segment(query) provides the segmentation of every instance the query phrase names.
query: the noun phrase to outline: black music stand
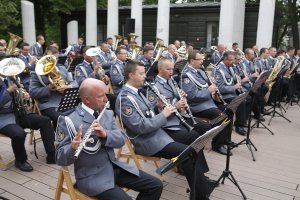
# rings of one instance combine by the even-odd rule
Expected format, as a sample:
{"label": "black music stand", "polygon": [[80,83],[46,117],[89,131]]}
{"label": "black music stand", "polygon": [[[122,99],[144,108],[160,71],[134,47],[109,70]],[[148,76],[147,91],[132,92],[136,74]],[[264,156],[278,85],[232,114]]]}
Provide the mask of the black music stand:
{"label": "black music stand", "polygon": [[[268,130],[273,136],[274,134],[258,117],[253,125],[251,127],[251,121],[253,116],[251,115],[251,111],[248,118],[248,122],[247,133],[246,138],[233,146],[235,147],[239,147],[237,146],[245,144],[248,148],[251,153],[254,162],[255,160],[256,162],[252,148],[253,147],[256,152],[257,150],[257,149],[253,143],[250,138],[250,133],[253,128],[264,128]],[[249,93],[251,97],[251,109],[249,110],[252,110],[254,103],[255,94],[256,94],[260,91],[258,91],[261,87],[264,82],[266,81],[269,76],[271,72],[272,71],[266,71],[262,73],[261,73],[259,77],[256,80],[251,89]],[[260,109],[258,109],[258,116],[260,116]],[[262,127],[258,126],[261,125],[262,125]]]}
{"label": "black music stand", "polygon": [[79,95],[79,88],[69,88],[64,91],[64,96],[61,100],[57,109],[58,112],[65,112],[76,107],[81,101],[81,99]]}
{"label": "black music stand", "polygon": [[[222,178],[222,182],[220,183],[224,184],[225,180],[225,178],[228,178],[238,189],[242,195],[244,199],[248,199],[246,197],[232,173],[233,172],[229,170],[230,162],[230,150],[236,147],[231,140],[231,136],[233,123],[232,125],[231,123],[229,138],[228,136],[227,146],[226,163],[226,167],[225,169],[215,184],[218,185]],[[238,96],[234,99],[231,102],[226,108],[224,112],[225,112],[229,119],[232,120],[233,118],[233,116],[237,109],[240,104],[245,100],[249,93],[250,92],[246,92]]]}
{"label": "black music stand", "polygon": [[[280,100],[281,102],[281,96],[282,86],[281,81],[282,83],[284,73],[285,73],[288,68],[288,64],[287,66],[281,67],[283,68],[279,71],[275,80],[276,82],[273,86],[275,90],[275,98],[273,103],[272,101],[272,107],[268,110],[272,110],[270,116],[271,114],[271,117],[268,123],[268,125],[270,125],[273,118],[276,117],[281,117],[288,121],[290,124],[291,122],[291,120],[290,120],[284,116],[283,111],[286,112],[286,111],[283,106],[282,107]],[[279,107],[280,113],[275,109]],[[274,89],[273,92],[274,94]]]}
{"label": "black music stand", "polygon": [[297,95],[297,101],[293,101],[293,97],[296,93],[298,89],[297,82],[295,81],[297,81],[295,77],[296,75],[296,71],[299,66],[299,63],[297,64],[298,66],[295,67],[293,71],[290,72],[290,81],[292,81],[292,85],[293,89],[290,100],[286,102],[285,107],[286,105],[286,110],[290,107],[288,106],[293,106],[293,102],[297,104],[296,105],[300,106],[299,99],[299,92]]}
{"label": "black music stand", "polygon": [[195,194],[196,175],[195,165],[197,158],[197,153],[204,148],[205,144],[214,137],[220,132],[229,124],[230,120],[226,121],[225,120],[222,124],[211,129],[202,135],[200,136],[182,152],[176,157],[172,158],[169,162],[162,166],[157,169],[156,172],[161,175],[165,173],[176,166],[191,158],[192,156],[194,163],[194,167],[193,172],[194,176],[193,185],[191,189],[191,198],[189,199],[195,199],[196,195]]}

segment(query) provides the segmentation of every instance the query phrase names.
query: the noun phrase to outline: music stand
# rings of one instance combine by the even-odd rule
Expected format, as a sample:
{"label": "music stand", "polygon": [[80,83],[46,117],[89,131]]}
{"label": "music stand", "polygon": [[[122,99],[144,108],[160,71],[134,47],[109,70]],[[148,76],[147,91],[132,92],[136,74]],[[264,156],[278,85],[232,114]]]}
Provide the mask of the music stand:
{"label": "music stand", "polygon": [[[237,146],[245,144],[248,148],[251,153],[254,162],[255,160],[256,162],[252,148],[253,147],[257,152],[257,149],[253,143],[250,138],[250,133],[253,128],[264,128],[268,130],[273,136],[274,134],[258,117],[253,125],[251,127],[251,122],[252,118],[251,111],[250,113],[248,118],[248,122],[247,133],[246,138],[233,146],[235,147],[239,147]],[[250,90],[251,102],[251,110],[254,104],[254,100],[255,94],[257,94],[259,89],[269,76],[271,72],[272,71],[264,71],[266,72],[262,72],[259,77],[258,77]],[[260,116],[260,109],[258,109],[258,116]],[[263,127],[258,126],[261,124]]]}
{"label": "music stand", "polygon": [[286,109],[290,108],[289,107],[289,106],[293,106],[293,102],[294,102],[299,106],[300,106],[299,101],[299,92],[297,96],[297,101],[293,101],[293,97],[297,91],[298,88],[295,76],[296,76],[296,71],[299,66],[299,62],[294,69],[290,72],[290,81],[292,81],[293,90],[291,96],[290,100],[286,102]]}
{"label": "music stand", "polygon": [[81,101],[81,99],[79,95],[79,88],[69,88],[64,90],[64,96],[61,100],[57,109],[58,112],[65,112],[76,107]]}
{"label": "music stand", "polygon": [[[286,111],[283,107],[280,102],[281,98],[282,85],[281,82],[283,78],[284,73],[285,73],[288,68],[288,65],[287,65],[283,67],[281,67],[283,68],[279,71],[275,80],[276,82],[273,87],[274,87],[276,93],[275,94],[275,99],[272,106],[269,110],[273,110],[271,112],[271,117],[268,123],[269,126],[271,122],[274,117],[281,117],[288,121],[290,124],[291,122],[292,121],[285,117],[282,111],[283,109],[285,113]],[[275,109],[279,107],[280,113]],[[277,116],[275,115],[276,113],[277,115]],[[274,90],[273,91],[274,93]]]}
{"label": "music stand", "polygon": [[177,156],[171,159],[169,162],[162,166],[157,169],[156,172],[161,175],[165,173],[176,166],[191,158],[191,156],[194,160],[194,167],[193,172],[194,176],[193,185],[191,189],[191,199],[195,199],[196,195],[195,194],[196,174],[195,165],[197,158],[197,153],[204,148],[205,144],[219,133],[229,124],[230,120],[226,121],[225,121],[220,125],[215,127],[207,131],[207,132],[200,136],[192,143],[182,152]]}

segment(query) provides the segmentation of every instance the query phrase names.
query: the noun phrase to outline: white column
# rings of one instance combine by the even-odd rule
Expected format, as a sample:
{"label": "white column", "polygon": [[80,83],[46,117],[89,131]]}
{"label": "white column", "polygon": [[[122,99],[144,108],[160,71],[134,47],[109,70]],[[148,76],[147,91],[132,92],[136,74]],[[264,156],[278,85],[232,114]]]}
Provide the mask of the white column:
{"label": "white column", "polygon": [[67,37],[68,45],[71,44],[77,44],[78,36],[78,21],[74,20],[69,22],[68,21],[67,28]]}
{"label": "white column", "polygon": [[135,34],[139,36],[136,40],[137,44],[141,46],[142,46],[142,4],[143,0],[131,0],[131,18],[134,18],[135,20]]}
{"label": "white column", "polygon": [[22,0],[21,2],[22,20],[23,37],[23,41],[28,43],[31,45],[33,45],[36,41],[36,37],[35,20],[34,9],[34,5],[33,3],[28,1]]}
{"label": "white column", "polygon": [[212,24],[211,23],[207,25],[207,37],[206,42],[208,50],[209,49],[211,45],[212,33]]}
{"label": "white column", "polygon": [[221,0],[220,16],[219,25],[219,39],[218,43],[226,45],[230,49],[233,42],[237,42],[238,43],[240,48],[242,49],[243,47],[244,24],[245,10],[245,0]]}
{"label": "white column", "polygon": [[86,3],[86,45],[89,46],[96,46],[97,44],[97,0],[87,0]]}
{"label": "white column", "polygon": [[118,27],[119,27],[119,23],[118,6],[118,0],[108,0],[107,3],[107,37],[110,37],[115,38],[114,36],[119,34]]}
{"label": "white column", "polygon": [[263,47],[269,48],[272,44],[273,27],[274,23],[275,4],[275,0],[262,0],[260,1],[259,10],[258,23],[257,30],[256,45],[257,45],[259,49]]}
{"label": "white column", "polygon": [[300,22],[298,22],[298,28],[299,38],[300,40]]}
{"label": "white column", "polygon": [[169,27],[170,9],[170,0],[159,0],[158,3],[157,22],[157,31],[156,36],[164,40],[165,47],[166,46],[168,46],[169,42]]}

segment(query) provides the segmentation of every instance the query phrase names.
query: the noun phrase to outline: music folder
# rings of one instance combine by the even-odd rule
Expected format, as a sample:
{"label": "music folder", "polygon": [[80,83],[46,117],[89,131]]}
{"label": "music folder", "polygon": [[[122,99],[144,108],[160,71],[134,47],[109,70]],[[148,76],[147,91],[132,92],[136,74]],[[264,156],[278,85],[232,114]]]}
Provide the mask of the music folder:
{"label": "music folder", "polygon": [[252,86],[250,90],[253,93],[257,93],[257,91],[261,86],[268,78],[272,70],[267,70],[269,71],[265,71],[261,73]]}
{"label": "music folder", "polygon": [[79,95],[79,88],[69,88],[64,90],[64,96],[61,100],[57,109],[58,112],[64,112],[74,108],[81,102],[81,99]]}
{"label": "music folder", "polygon": [[196,152],[197,153],[202,149],[204,148],[205,144],[219,133],[229,124],[230,120],[225,120],[222,124],[211,129],[207,131],[207,132],[200,136],[191,144],[181,153],[177,156],[173,158],[167,163],[156,170],[157,173],[159,174],[163,174],[165,173],[174,167],[188,159]]}

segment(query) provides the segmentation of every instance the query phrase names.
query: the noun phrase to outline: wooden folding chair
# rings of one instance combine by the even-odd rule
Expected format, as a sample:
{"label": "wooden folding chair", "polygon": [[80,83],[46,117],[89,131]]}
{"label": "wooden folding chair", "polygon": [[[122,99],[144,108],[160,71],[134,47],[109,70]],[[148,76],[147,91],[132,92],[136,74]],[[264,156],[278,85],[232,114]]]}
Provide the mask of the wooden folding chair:
{"label": "wooden folding chair", "polygon": [[[0,154],[0,169],[5,171],[6,170],[12,166],[13,164],[14,166],[15,159],[12,160],[7,162],[4,162],[3,158],[2,158]],[[5,135],[0,133],[0,138],[3,137],[8,137]]]}
{"label": "wooden folding chair", "polygon": [[[130,159],[134,159],[133,160],[136,166],[139,170],[142,170],[142,167],[139,161],[140,160],[144,160],[145,162],[149,161],[153,161],[157,169],[158,167],[159,169],[159,163],[161,160],[162,159],[158,157],[146,156],[140,155],[135,153],[133,146],[130,140],[127,136],[126,133],[125,135],[125,144],[124,146],[118,149],[118,151],[116,157],[118,159],[122,158],[126,158],[126,162],[129,163]],[[120,129],[122,129],[125,134],[125,129],[123,127],[122,123],[117,115],[116,120],[116,122]],[[164,177],[162,174],[160,177],[161,182],[162,181],[164,181]],[[128,151],[124,151],[124,149],[125,145],[128,149]]]}
{"label": "wooden folding chair", "polygon": [[[90,197],[80,192],[75,188],[74,187],[69,171],[68,167],[67,166],[63,166],[59,171],[58,181],[57,184],[55,195],[55,200],[60,200],[62,192],[67,194],[69,195],[71,200],[94,200],[98,199],[94,197]],[[65,181],[65,186],[64,184]]]}
{"label": "wooden folding chair", "polygon": [[111,80],[110,78],[107,86],[108,88],[108,94],[114,94],[112,86]]}
{"label": "wooden folding chair", "polygon": [[[42,115],[40,111],[39,104],[38,100],[34,100],[36,99],[32,100],[34,101],[32,109],[33,114],[34,113],[38,113],[36,114]],[[34,137],[34,131],[35,130],[31,129],[29,135],[30,133],[29,144],[32,145],[33,143],[35,135]],[[39,139],[41,138],[36,138]]]}

